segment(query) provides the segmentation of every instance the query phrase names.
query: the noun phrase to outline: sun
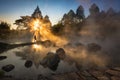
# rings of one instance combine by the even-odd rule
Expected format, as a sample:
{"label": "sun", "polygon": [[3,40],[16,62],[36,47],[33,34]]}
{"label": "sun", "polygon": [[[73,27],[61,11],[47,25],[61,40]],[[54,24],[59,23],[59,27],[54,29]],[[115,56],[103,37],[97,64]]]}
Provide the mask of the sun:
{"label": "sun", "polygon": [[41,25],[40,27],[40,22],[37,18],[33,23],[34,24],[33,28],[35,31],[39,29],[40,29]]}

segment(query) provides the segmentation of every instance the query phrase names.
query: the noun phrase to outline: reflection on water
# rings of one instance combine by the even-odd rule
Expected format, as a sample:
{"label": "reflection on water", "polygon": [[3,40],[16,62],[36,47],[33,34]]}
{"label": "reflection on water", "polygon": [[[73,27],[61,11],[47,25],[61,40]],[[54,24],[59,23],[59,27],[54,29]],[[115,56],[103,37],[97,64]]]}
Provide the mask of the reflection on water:
{"label": "reflection on water", "polygon": [[74,63],[73,65],[69,65],[68,63],[61,60],[60,61],[56,70],[57,71],[54,71],[47,67],[45,67],[42,65],[40,65],[40,61],[44,59],[43,58],[47,55],[48,52],[55,52],[57,48],[51,48],[53,47],[47,48],[43,47],[40,45],[32,45],[34,46],[21,47],[10,50],[1,54],[0,55],[3,56],[7,56],[7,59],[5,59],[1,61],[0,62],[0,68],[1,68],[6,65],[11,64],[12,64],[16,67],[11,71],[6,73],[6,75],[11,75],[15,77],[15,78],[30,79],[36,79],[38,75],[42,74],[42,75],[46,76],[50,77],[49,76],[53,74],[57,74],[67,72],[76,71],[77,69],[76,70]]}

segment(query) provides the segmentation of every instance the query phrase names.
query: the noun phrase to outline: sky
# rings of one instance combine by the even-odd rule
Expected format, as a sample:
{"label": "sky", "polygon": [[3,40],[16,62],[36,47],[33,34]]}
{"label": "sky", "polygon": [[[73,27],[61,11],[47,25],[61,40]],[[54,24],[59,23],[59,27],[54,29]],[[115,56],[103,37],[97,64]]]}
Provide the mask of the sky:
{"label": "sky", "polygon": [[38,5],[41,11],[43,16],[48,15],[52,23],[52,24],[56,24],[57,22],[61,20],[62,16],[66,13],[68,13],[70,9],[74,10],[75,12],[79,5],[82,5],[84,7],[85,11],[85,16],[88,16],[89,14],[89,7],[94,3],[95,3],[99,6],[100,10],[106,10],[110,8],[111,7],[117,11],[120,11],[120,6],[119,8],[120,0],[0,0],[0,21],[5,21],[9,23],[14,27],[13,22],[14,24],[15,20],[20,18],[20,16],[30,15],[29,16],[34,12],[34,10],[37,6]]}

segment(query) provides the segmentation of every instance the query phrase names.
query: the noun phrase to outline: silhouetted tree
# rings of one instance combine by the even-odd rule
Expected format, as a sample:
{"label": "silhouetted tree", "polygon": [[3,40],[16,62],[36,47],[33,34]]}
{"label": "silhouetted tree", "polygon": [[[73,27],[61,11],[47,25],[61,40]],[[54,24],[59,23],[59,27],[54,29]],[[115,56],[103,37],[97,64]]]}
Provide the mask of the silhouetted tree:
{"label": "silhouetted tree", "polygon": [[91,5],[90,9],[89,7],[90,15],[92,15],[94,16],[100,12],[99,7],[94,3],[95,4]]}
{"label": "silhouetted tree", "polygon": [[6,22],[1,22],[0,25],[0,29],[3,30],[10,30],[10,24],[9,24]]}
{"label": "silhouetted tree", "polygon": [[56,35],[59,35],[63,33],[63,28],[65,27],[61,24],[63,23],[59,23],[55,25],[51,28],[52,33]]}
{"label": "silhouetted tree", "polygon": [[27,22],[29,18],[27,17],[29,16],[24,16],[26,17],[21,17],[21,19],[19,19],[15,20],[15,21],[14,25],[15,24],[18,26],[17,29],[22,29],[27,28],[28,24],[28,22]]}
{"label": "silhouetted tree", "polygon": [[112,16],[116,14],[115,10],[113,8],[109,8],[107,11],[107,15],[110,16]]}
{"label": "silhouetted tree", "polygon": [[76,12],[76,16],[82,19],[86,18],[85,17],[84,13],[84,9],[83,6],[80,5],[77,9]]}

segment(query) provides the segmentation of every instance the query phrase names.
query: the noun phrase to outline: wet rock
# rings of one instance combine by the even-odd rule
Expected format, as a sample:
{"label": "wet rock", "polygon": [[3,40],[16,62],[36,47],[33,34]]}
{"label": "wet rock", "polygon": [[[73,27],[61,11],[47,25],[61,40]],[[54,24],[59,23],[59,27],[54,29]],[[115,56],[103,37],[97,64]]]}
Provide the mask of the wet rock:
{"label": "wet rock", "polygon": [[88,52],[89,51],[93,52],[100,51],[101,50],[101,46],[95,43],[91,43],[87,45]]}
{"label": "wet rock", "polygon": [[0,56],[0,60],[3,60],[7,58],[7,56]]}
{"label": "wet rock", "polygon": [[44,60],[41,60],[40,64],[44,67],[46,68],[47,67],[53,71],[55,71],[57,69],[58,65],[58,64],[60,61],[60,60],[59,56],[51,52],[50,52],[42,59]]}
{"label": "wet rock", "polygon": [[25,67],[28,68],[30,68],[32,65],[33,64],[32,61],[28,60],[25,62]]}
{"label": "wet rock", "polygon": [[14,65],[10,64],[9,65],[3,66],[2,69],[3,70],[7,72],[13,71],[12,70],[16,67]]}
{"label": "wet rock", "polygon": [[41,65],[46,68],[47,67],[53,71],[57,70],[58,65],[60,61],[61,60],[65,58],[65,53],[64,49],[60,48],[56,50],[56,53],[48,52],[48,53],[40,62]]}
{"label": "wet rock", "polygon": [[62,48],[60,48],[56,50],[56,54],[58,55],[60,59],[64,59],[66,55],[65,54],[65,50]]}

